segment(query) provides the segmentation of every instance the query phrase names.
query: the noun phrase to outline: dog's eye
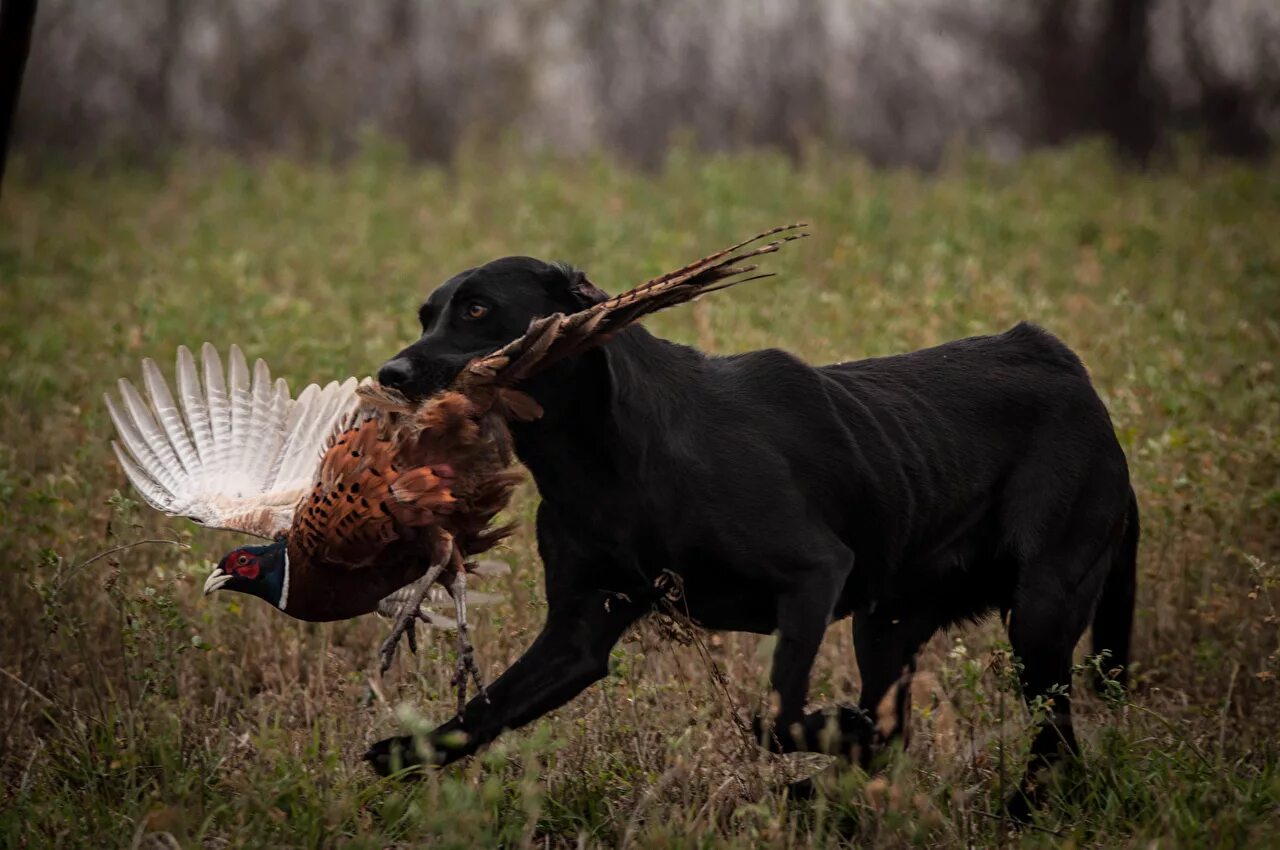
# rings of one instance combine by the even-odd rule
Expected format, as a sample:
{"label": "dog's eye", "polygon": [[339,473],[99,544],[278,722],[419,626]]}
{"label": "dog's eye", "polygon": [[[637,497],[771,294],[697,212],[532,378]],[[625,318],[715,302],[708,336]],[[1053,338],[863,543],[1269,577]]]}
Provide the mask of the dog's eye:
{"label": "dog's eye", "polygon": [[482,319],[490,313],[490,308],[486,305],[477,301],[472,301],[464,305],[463,314],[467,319],[474,320]]}

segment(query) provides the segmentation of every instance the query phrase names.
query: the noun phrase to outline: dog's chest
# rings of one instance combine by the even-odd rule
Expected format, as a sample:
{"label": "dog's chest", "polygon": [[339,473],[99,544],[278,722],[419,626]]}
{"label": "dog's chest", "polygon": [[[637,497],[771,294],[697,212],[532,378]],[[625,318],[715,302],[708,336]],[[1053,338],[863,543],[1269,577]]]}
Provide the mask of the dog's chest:
{"label": "dog's chest", "polygon": [[739,580],[728,582],[695,572],[684,578],[680,595],[673,600],[673,605],[703,627],[714,630],[751,632],[761,634],[773,633],[777,624],[777,611],[776,598],[767,587],[748,581]]}

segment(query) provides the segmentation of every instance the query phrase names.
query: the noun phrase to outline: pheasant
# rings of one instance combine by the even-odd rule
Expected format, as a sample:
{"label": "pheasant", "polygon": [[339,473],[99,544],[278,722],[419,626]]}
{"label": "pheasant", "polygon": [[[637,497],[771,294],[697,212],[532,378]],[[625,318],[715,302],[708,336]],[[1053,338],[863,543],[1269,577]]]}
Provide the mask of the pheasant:
{"label": "pheasant", "polygon": [[[534,399],[517,389],[519,383],[558,360],[578,354],[653,312],[734,284],[767,276],[742,263],[806,235],[799,224],[775,228],[572,314],[555,314],[532,321],[525,334],[493,353],[473,360],[446,389],[416,404],[368,379],[309,386],[294,401],[284,380],[272,382],[267,365],[258,359],[251,376],[242,351],[232,345],[226,374],[216,349],[207,343],[202,347],[203,385],[190,350],[179,348],[176,372],[179,404],[153,360],[143,361],[143,378],[149,401],[125,378],[118,382],[120,401],[104,396],[122,445],[113,442],[114,452],[134,488],[157,510],[211,527],[239,531],[271,540],[267,545],[238,547],[222,558],[205,583],[205,594],[226,589],[258,596],[292,617],[313,622],[345,619],[376,611],[395,617],[395,625],[379,650],[385,673],[403,636],[414,650],[414,622],[450,625],[426,607],[437,583],[453,597],[459,650],[455,679],[461,713],[470,679],[485,693],[466,625],[467,574],[495,572],[491,565],[473,560],[512,533],[513,525],[493,524],[522,476],[514,468],[507,422],[534,420],[543,412]],[[751,248],[745,247],[779,233],[779,239]]]}
{"label": "pheasant", "polygon": [[[272,383],[269,367],[259,359],[250,375],[243,353],[233,344],[225,371],[216,349],[206,342],[201,351],[203,382],[191,351],[180,346],[177,358],[178,405],[154,360],[143,361],[143,378],[150,405],[128,380],[119,381],[120,402],[106,396],[108,411],[122,442],[112,446],[130,481],[149,504],[168,515],[186,516],[201,525],[238,531],[277,541],[277,545],[240,547],[223,558],[205,583],[204,591],[235,590],[257,596],[298,619],[317,621],[345,619],[372,611],[392,617],[404,608],[404,585],[422,571],[412,563],[421,556],[415,547],[396,563],[397,551],[381,552],[380,570],[364,571],[360,568],[373,560],[359,547],[371,537],[389,536],[383,502],[408,529],[430,517],[425,511],[449,512],[455,498],[446,483],[451,468],[425,469],[405,478],[389,463],[381,480],[350,482],[356,492],[364,488],[358,503],[344,481],[376,472],[350,467],[352,443],[375,436],[373,411],[361,403],[355,379],[306,388],[294,401],[283,378]],[[322,561],[347,567],[346,572],[322,573],[323,582],[300,579],[306,569]],[[511,488],[519,476],[508,474],[472,476],[471,484]],[[421,605],[416,617],[432,625],[453,629],[457,624]],[[468,570],[490,576],[506,570],[501,561],[467,563]],[[371,521],[355,527],[355,506],[373,505]],[[277,546],[298,520],[297,546]],[[333,513],[328,524],[319,521],[320,510]],[[322,525],[336,532],[325,537],[318,534]],[[484,550],[473,544],[467,551],[476,554]]]}

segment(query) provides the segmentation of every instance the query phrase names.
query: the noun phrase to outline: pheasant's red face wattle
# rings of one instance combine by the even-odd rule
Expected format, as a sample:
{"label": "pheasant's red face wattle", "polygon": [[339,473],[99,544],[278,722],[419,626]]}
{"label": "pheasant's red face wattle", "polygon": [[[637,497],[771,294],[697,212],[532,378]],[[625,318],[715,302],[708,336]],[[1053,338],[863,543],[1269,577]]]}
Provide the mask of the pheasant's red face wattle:
{"label": "pheasant's red face wattle", "polygon": [[244,551],[236,551],[227,560],[227,571],[234,575],[247,579],[256,579],[260,573],[260,565],[258,557],[252,553]]}

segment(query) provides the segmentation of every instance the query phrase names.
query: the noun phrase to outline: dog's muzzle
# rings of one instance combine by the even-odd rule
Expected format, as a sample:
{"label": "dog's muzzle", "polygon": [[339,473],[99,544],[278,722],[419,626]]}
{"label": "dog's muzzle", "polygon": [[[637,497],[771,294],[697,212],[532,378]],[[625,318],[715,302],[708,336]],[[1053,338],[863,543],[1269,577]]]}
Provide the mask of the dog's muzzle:
{"label": "dog's muzzle", "polygon": [[406,357],[397,357],[388,361],[378,370],[377,377],[378,382],[384,386],[399,390],[403,390],[413,381],[414,371],[412,363]]}

